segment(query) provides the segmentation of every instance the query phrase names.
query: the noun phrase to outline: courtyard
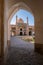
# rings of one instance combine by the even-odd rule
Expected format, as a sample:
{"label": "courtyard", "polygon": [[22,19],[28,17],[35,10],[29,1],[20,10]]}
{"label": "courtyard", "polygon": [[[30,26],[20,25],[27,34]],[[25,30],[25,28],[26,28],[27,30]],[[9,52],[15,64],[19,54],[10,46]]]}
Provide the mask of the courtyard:
{"label": "courtyard", "polygon": [[34,44],[30,43],[31,42],[26,42],[17,36],[13,37],[11,37],[11,41],[9,50],[6,62],[6,65],[43,65],[43,55],[40,54],[34,51]]}
{"label": "courtyard", "polygon": [[35,36],[34,35],[32,36],[15,36],[18,37],[20,39],[21,39],[27,42],[35,43]]}

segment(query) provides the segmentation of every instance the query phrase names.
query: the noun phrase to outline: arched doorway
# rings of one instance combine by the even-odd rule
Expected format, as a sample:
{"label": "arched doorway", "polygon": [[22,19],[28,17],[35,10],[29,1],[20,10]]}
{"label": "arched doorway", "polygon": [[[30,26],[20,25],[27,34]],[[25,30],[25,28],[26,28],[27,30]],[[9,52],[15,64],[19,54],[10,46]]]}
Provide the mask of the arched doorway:
{"label": "arched doorway", "polygon": [[22,27],[20,30],[20,35],[22,36],[23,35],[22,31]]}
{"label": "arched doorway", "polygon": [[33,35],[32,34],[32,31],[29,31],[29,36]]}
{"label": "arched doorway", "polygon": [[[7,21],[8,23],[5,23],[5,28],[7,24],[8,24],[7,28],[8,26],[7,30],[6,28],[7,32],[4,32],[7,33],[8,32],[8,35],[7,36],[8,36],[6,40],[6,34],[5,34],[4,38],[5,36],[5,42],[8,43],[9,43],[8,46],[10,43],[10,22],[14,14],[21,9],[27,10],[27,11],[32,13],[33,14],[31,10],[25,3],[22,2],[18,3],[10,8],[7,13],[9,14],[8,17]],[[8,40],[8,41],[7,42],[7,40]],[[7,44],[6,45],[7,47]]]}
{"label": "arched doorway", "polygon": [[[10,14],[9,15],[8,25],[15,13],[21,9],[25,10],[29,12],[33,15],[32,10],[25,4],[26,3],[20,2],[14,5],[14,6],[12,6],[12,8],[9,11]],[[8,40],[10,38],[10,31],[9,28],[8,28]],[[22,34],[22,32],[19,33]],[[25,32],[24,32],[24,35],[25,35]],[[11,12],[13,13],[11,14]],[[15,6],[15,5],[17,5]],[[19,7],[20,6],[20,7]],[[14,8],[15,8],[15,9]],[[13,11],[13,12],[12,12]],[[9,27],[9,26],[8,27]],[[28,33],[27,33],[28,34]]]}
{"label": "arched doorway", "polygon": [[[9,15],[8,18],[7,22],[8,20],[8,38],[7,36],[8,42],[7,42],[9,46],[10,44],[10,34],[11,36],[10,29],[10,22],[15,13],[21,9],[25,10],[29,12],[33,15],[32,10],[28,7],[26,3],[22,2],[20,2],[16,4],[11,7],[8,11]],[[23,32],[19,33],[22,34],[22,33]]]}

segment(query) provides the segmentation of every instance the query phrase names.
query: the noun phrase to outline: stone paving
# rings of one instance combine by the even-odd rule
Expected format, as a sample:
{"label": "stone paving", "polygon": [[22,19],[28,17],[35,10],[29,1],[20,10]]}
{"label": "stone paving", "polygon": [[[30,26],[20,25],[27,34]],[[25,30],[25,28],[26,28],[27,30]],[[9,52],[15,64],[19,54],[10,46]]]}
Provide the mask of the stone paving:
{"label": "stone paving", "polygon": [[36,52],[34,52],[34,44],[29,43],[22,40],[16,37],[12,37],[14,38],[11,38],[11,47],[10,45],[8,56],[6,61],[6,65],[43,65],[43,55],[40,54]]}

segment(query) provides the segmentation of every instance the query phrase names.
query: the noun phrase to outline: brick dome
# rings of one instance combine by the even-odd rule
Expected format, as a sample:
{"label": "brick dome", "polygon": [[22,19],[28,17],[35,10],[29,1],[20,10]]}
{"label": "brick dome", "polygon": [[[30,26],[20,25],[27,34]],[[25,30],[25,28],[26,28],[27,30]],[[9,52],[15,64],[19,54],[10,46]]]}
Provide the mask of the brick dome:
{"label": "brick dome", "polygon": [[18,21],[18,23],[24,23],[24,21],[20,18]]}

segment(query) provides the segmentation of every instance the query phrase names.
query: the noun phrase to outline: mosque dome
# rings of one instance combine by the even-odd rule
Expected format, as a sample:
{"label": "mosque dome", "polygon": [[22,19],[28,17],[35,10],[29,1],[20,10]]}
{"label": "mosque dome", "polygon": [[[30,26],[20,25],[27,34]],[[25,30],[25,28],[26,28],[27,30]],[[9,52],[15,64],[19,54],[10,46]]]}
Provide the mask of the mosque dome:
{"label": "mosque dome", "polygon": [[24,21],[20,18],[18,21],[18,23],[24,23]]}

